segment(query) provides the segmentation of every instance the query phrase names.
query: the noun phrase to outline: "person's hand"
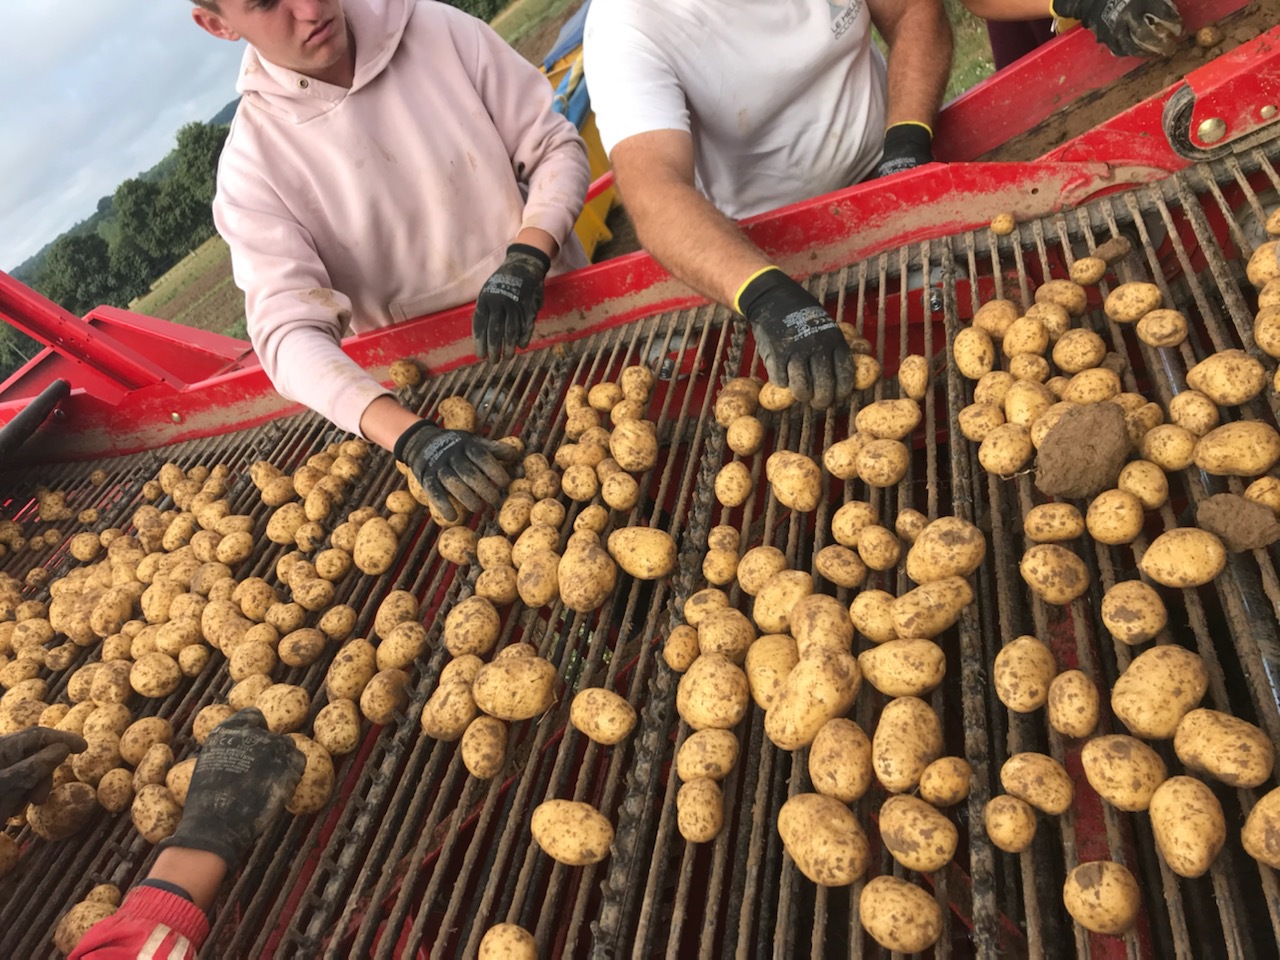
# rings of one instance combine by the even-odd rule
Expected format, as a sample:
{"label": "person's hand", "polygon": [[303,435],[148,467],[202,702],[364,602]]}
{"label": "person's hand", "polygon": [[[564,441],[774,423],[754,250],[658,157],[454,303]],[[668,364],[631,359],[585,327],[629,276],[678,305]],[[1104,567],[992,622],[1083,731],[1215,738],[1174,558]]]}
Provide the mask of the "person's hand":
{"label": "person's hand", "polygon": [[506,354],[514,355],[517,348],[524,348],[529,344],[537,314],[542,305],[545,277],[551,266],[550,258],[541,250],[530,245],[516,243],[507,248],[505,260],[484,284],[477,298],[473,322],[473,333],[477,358],[500,360]]}
{"label": "person's hand", "polygon": [[932,131],[927,125],[911,120],[892,124],[885,132],[882,157],[870,179],[874,179],[905,171],[934,161],[931,151]]}
{"label": "person's hand", "polygon": [[193,772],[182,817],[175,833],[161,843],[162,848],[174,847],[207,851],[221,857],[233,872],[265,827],[280,814],[296,789],[305,768],[305,757],[287,736],[268,732],[263,714],[256,707],[240,710],[215,728],[204,743]]}
{"label": "person's hand", "polygon": [[449,495],[473,512],[481,509],[484,503],[496,504],[511,480],[502,464],[514,462],[518,455],[514,447],[485,439],[464,431],[446,430],[424,420],[409,427],[396,441],[393,456],[410,468],[429,500],[432,507],[445,521],[457,520],[457,513]]}
{"label": "person's hand", "polygon": [[1172,53],[1177,39],[1182,34],[1182,22],[1177,10],[1170,0],[1050,0],[1053,16],[1077,19],[1117,56],[1167,56]]}
{"label": "person's hand", "polygon": [[6,820],[24,808],[27,803],[44,801],[51,787],[52,772],[71,754],[86,750],[87,742],[75,733],[36,726],[0,738],[0,820]]}
{"label": "person's hand", "polygon": [[777,267],[770,267],[748,280],[738,292],[734,306],[750,323],[770,381],[790,389],[797,399],[823,409],[851,394],[854,382],[854,369],[851,353],[837,324],[814,297]]}

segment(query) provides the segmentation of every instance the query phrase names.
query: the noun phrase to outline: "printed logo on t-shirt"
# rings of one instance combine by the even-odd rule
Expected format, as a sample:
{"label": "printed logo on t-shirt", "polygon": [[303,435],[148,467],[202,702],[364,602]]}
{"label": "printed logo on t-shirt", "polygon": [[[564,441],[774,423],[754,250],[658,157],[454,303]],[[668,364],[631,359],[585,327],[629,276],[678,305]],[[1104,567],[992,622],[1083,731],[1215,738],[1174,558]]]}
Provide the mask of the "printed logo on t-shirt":
{"label": "printed logo on t-shirt", "polygon": [[853,24],[861,10],[864,0],[826,0],[831,20],[831,30],[834,37],[838,39],[844,35]]}

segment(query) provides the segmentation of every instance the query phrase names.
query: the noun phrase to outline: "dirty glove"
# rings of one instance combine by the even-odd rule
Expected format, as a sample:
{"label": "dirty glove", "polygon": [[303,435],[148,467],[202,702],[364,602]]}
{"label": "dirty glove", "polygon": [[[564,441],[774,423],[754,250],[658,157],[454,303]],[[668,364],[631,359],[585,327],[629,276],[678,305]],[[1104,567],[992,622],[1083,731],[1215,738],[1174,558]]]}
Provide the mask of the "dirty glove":
{"label": "dirty glove", "polygon": [[201,850],[217,854],[233,872],[266,826],[279,815],[293,794],[305,768],[305,757],[287,736],[268,732],[263,714],[256,708],[245,708],[236,713],[215,728],[201,749],[190,784],[182,817],[175,833],[161,843],[161,848],[176,847]]}
{"label": "dirty glove", "polygon": [[53,772],[72,753],[79,753],[87,748],[86,740],[74,733],[38,726],[0,737],[0,820],[5,820],[22,810],[27,803],[41,802],[48,797]]}
{"label": "dirty glove", "polygon": [[750,278],[740,289],[735,300],[735,307],[750,323],[770,381],[790,389],[797,399],[819,409],[850,396],[853,387],[854,373],[851,353],[836,323],[814,297],[777,267],[769,267]]}
{"label": "dirty glove", "polygon": [[515,243],[507,248],[505,261],[485,283],[478,296],[473,321],[473,333],[477,358],[500,360],[505,354],[514,355],[517,348],[524,348],[529,344],[537,314],[543,303],[544,280],[551,265],[550,258],[542,251],[530,245]]}
{"label": "dirty glove", "polygon": [[905,121],[891,125],[885,132],[882,158],[876,168],[871,179],[902,172],[934,161],[931,153],[932,133],[931,128],[921,122]]}
{"label": "dirty glove", "polygon": [[432,507],[444,520],[452,522],[458,518],[450,494],[468,510],[479,511],[485,502],[495,505],[511,480],[502,464],[514,462],[518,454],[514,447],[488,440],[463,431],[446,430],[424,420],[409,427],[397,440],[394,447],[394,456],[410,468],[429,499]]}
{"label": "dirty glove", "polygon": [[1077,19],[1117,56],[1131,56],[1170,55],[1182,30],[1182,23],[1177,10],[1169,0],[1051,0],[1050,11],[1055,17]]}

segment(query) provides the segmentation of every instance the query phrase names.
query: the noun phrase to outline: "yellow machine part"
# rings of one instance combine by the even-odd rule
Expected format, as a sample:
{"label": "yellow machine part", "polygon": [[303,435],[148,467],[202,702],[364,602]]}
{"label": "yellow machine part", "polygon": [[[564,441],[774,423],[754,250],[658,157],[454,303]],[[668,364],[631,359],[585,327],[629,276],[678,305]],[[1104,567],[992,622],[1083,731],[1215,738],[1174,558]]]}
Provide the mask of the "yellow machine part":
{"label": "yellow machine part", "polygon": [[[607,216],[617,200],[616,187],[610,186],[586,204],[575,225],[575,232],[583,246],[589,259],[593,259],[595,250],[599,245],[612,239],[612,234],[606,224]],[[579,132],[586,146],[591,178],[593,182],[610,169],[610,164],[600,138],[593,112],[588,112]],[[554,89],[559,87],[561,81],[569,71],[576,71],[580,76],[582,69],[582,50],[580,46],[555,63],[550,70],[545,72]]]}

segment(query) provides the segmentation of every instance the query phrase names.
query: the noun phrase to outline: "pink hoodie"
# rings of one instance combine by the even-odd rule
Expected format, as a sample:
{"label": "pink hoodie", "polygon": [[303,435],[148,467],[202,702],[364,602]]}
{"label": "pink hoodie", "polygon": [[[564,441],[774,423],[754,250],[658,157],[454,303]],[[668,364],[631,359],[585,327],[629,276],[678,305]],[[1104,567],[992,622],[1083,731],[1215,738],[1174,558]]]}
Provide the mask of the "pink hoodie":
{"label": "pink hoodie", "polygon": [[481,21],[432,0],[346,0],[346,15],[356,42],[355,77],[349,91],[267,63],[250,47],[244,57],[238,88],[244,95],[219,164],[214,220],[230,247],[236,284],[245,291],[249,335],[266,372],[279,392],[316,410],[347,431],[358,433],[360,417],[372,399],[389,392],[340,350],[340,338],[471,301],[504,258],[505,249],[523,227],[543,228],[562,245],[552,274],[586,265],[586,258],[572,231],[590,179],[585,149],[573,126],[551,109],[552,91],[545,78]]}

